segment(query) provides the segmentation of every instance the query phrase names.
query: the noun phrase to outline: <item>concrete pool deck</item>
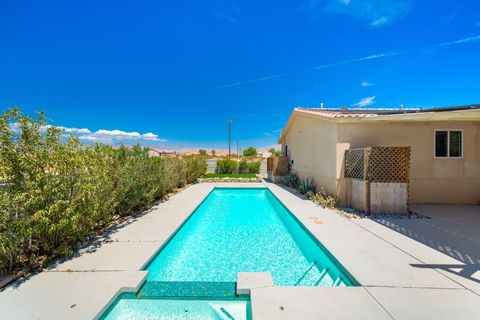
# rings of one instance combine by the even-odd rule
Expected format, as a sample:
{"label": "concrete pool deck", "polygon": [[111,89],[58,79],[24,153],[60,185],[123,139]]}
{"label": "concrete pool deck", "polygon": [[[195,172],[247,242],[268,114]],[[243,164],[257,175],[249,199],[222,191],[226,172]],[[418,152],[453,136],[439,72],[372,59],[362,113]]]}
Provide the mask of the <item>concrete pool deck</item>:
{"label": "concrete pool deck", "polygon": [[[412,224],[412,228],[424,223],[428,230],[428,219],[395,219],[400,221],[377,221],[369,219],[347,219],[327,209],[322,208],[279,186],[269,183],[247,184],[201,183],[189,187],[154,207],[141,217],[135,218],[115,230],[96,243],[82,250],[68,261],[52,266],[47,270],[8,287],[0,293],[1,319],[92,319],[101,315],[103,311],[120,292],[137,291],[146,279],[146,272],[141,270],[169,239],[214,187],[268,187],[304,225],[336,258],[362,286],[358,287],[263,287],[251,289],[252,314],[254,319],[315,319],[322,318],[333,319],[480,319],[480,282],[475,281],[478,274],[467,276],[461,272],[455,273],[444,266],[457,266],[466,262],[444,253],[410,235],[399,231],[405,230],[405,225],[398,227],[399,223]],[[469,236],[478,242],[480,235],[472,230]],[[478,223],[472,228],[480,228]]]}

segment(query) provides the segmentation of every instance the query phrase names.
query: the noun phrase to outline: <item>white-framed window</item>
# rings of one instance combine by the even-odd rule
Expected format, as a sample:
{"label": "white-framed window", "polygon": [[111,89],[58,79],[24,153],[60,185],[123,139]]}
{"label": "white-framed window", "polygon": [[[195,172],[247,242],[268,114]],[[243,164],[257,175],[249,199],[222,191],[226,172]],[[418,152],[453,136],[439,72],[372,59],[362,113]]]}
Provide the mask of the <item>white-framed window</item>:
{"label": "white-framed window", "polygon": [[456,129],[439,129],[434,131],[434,158],[463,158],[463,131]]}

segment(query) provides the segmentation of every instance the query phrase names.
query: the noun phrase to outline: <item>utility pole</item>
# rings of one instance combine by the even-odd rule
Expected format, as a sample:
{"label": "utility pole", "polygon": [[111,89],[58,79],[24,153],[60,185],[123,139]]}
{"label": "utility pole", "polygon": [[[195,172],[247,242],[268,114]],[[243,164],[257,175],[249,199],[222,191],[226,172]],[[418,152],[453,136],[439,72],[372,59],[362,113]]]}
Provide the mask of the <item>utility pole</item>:
{"label": "utility pole", "polygon": [[228,139],[229,151],[228,156],[230,160],[231,157],[231,122],[232,124],[233,120],[226,120],[225,122],[229,123],[228,124]]}

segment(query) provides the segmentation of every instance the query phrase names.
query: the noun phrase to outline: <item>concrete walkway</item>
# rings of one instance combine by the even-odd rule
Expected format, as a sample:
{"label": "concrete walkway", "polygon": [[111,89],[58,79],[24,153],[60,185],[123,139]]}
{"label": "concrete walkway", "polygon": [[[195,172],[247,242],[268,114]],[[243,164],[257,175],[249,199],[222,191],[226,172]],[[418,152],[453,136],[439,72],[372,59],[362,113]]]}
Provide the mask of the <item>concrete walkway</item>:
{"label": "concrete walkway", "polygon": [[[480,295],[472,289],[478,283],[464,278],[459,279],[430,265],[434,261],[441,263],[449,261],[453,263],[452,258],[422,243],[391,229],[374,220],[366,219],[347,219],[327,209],[323,209],[276,185],[266,184],[270,189],[297,217],[305,226],[342,264],[356,279],[363,286],[358,288],[305,288],[271,287],[252,290],[252,305],[253,317],[257,316],[261,319],[295,319],[301,313],[301,319],[319,319],[320,315],[330,319],[480,319]],[[427,220],[391,219],[397,221],[408,221],[412,224],[417,224]],[[309,217],[318,217],[324,224],[317,224]],[[475,238],[480,239],[480,233]]]}
{"label": "concrete walkway", "polygon": [[[268,187],[306,227],[343,265],[360,283],[362,287],[264,287],[251,290],[252,312],[254,319],[480,319],[480,299],[477,282],[438,267],[439,264],[459,264],[458,260],[396,230],[386,223],[367,219],[349,220],[329,210],[320,207],[276,185],[266,184],[243,184],[249,187]],[[146,272],[140,271],[216,185],[208,182],[192,186],[173,196],[169,200],[158,205],[140,218],[134,219],[91,246],[82,250],[73,258],[0,292],[1,319],[90,319],[98,317],[120,292],[138,290],[145,280]],[[241,184],[219,184],[219,186],[241,187]],[[318,217],[324,224],[316,224],[311,217]],[[424,220],[408,220],[413,225]]]}

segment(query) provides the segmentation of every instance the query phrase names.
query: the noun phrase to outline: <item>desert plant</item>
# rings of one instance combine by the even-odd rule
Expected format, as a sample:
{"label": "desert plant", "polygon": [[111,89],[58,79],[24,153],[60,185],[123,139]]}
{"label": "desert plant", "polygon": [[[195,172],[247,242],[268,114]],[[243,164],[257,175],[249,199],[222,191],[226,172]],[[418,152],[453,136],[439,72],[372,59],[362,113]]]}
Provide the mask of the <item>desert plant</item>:
{"label": "desert plant", "polygon": [[300,183],[300,179],[296,173],[292,171],[291,171],[287,174],[286,181],[287,186],[297,189]]}
{"label": "desert plant", "polygon": [[257,156],[257,152],[256,148],[255,148],[251,146],[249,147],[243,151],[243,156],[248,157],[255,157]]}
{"label": "desert plant", "polygon": [[204,158],[193,158],[189,159],[150,157],[147,149],[136,146],[132,148],[121,147],[116,149],[106,145],[87,146],[80,143],[76,137],[72,136],[65,138],[61,129],[46,125],[45,115],[41,113],[36,117],[32,118],[22,115],[19,109],[11,109],[0,116],[0,237],[0,273],[56,255],[69,255],[76,246],[93,230],[103,227],[120,215],[127,215],[150,206],[176,188],[192,182],[206,173],[207,165]]}
{"label": "desert plant", "polygon": [[229,159],[221,159],[216,161],[216,173],[220,173],[227,174],[237,173],[238,168],[238,164],[237,161]]}
{"label": "desert plant", "polygon": [[316,193],[311,191],[307,193],[307,194],[312,201],[320,206],[332,209],[336,207],[338,203],[338,198],[334,196],[328,195],[326,191],[323,187],[321,187],[320,192]]}
{"label": "desert plant", "polygon": [[237,173],[244,174],[250,173],[254,174],[259,173],[260,169],[261,163],[257,161],[253,161],[249,162],[245,160],[242,160],[238,162],[234,160],[226,159],[217,160],[217,165],[215,171],[220,174],[235,174]]}
{"label": "desert plant", "polygon": [[242,161],[238,162],[238,173],[243,174],[250,173],[250,167],[248,162],[244,160],[240,160]]}
{"label": "desert plant", "polygon": [[254,174],[258,174],[260,171],[261,162],[257,161],[253,161],[249,163],[248,164],[248,173]]}
{"label": "desert plant", "polygon": [[315,185],[313,181],[313,179],[305,178],[307,179],[301,179],[298,189],[302,194],[306,194],[309,192],[315,192]]}
{"label": "desert plant", "polygon": [[270,152],[271,155],[274,156],[278,157],[281,156],[281,152],[280,150],[276,150],[276,149],[272,147],[273,148],[271,148],[267,151]]}

